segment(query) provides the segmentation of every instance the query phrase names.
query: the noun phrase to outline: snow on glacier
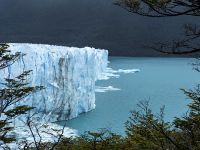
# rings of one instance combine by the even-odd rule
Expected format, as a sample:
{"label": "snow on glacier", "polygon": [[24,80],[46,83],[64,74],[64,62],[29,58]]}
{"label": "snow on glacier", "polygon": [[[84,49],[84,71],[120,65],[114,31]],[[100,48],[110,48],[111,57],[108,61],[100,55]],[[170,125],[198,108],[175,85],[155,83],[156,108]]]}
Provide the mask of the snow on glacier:
{"label": "snow on glacier", "polygon": [[58,46],[54,46],[39,44],[21,44],[11,43],[9,49],[13,52],[20,52],[27,55],[22,57],[1,74],[1,79],[4,78],[8,74],[12,77],[19,75],[22,71],[27,70],[32,70],[32,74],[30,76],[28,80],[32,85],[40,85],[45,87],[45,89],[29,97],[30,100],[25,100],[24,102],[28,104],[36,107],[35,110],[37,113],[42,114],[43,119],[50,121],[54,121],[67,120],[78,116],[80,113],[87,112],[95,108],[95,81],[101,78],[103,72],[105,72],[107,67],[108,61],[108,51],[86,47],[85,48],[81,48]]}

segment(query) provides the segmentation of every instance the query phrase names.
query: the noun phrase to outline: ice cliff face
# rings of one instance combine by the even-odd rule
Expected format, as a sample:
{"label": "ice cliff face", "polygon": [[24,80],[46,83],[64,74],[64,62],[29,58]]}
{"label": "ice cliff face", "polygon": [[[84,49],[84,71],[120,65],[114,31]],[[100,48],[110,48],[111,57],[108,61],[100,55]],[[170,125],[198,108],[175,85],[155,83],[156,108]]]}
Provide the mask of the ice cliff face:
{"label": "ice cliff face", "polygon": [[1,80],[9,74],[13,77],[19,75],[22,71],[27,70],[32,70],[32,74],[31,74],[29,79],[26,79],[33,85],[41,85],[45,87],[45,89],[38,93],[34,94],[26,100],[26,103],[35,107],[37,112],[52,121],[67,120],[76,117],[81,113],[89,111],[95,108],[95,81],[101,78],[101,74],[106,71],[108,60],[108,50],[101,50],[87,47],[83,48],[66,47],[60,46],[55,46],[35,44],[10,44],[9,49],[13,52],[21,52],[27,55],[22,57],[10,67],[5,70],[0,72],[0,76]]}

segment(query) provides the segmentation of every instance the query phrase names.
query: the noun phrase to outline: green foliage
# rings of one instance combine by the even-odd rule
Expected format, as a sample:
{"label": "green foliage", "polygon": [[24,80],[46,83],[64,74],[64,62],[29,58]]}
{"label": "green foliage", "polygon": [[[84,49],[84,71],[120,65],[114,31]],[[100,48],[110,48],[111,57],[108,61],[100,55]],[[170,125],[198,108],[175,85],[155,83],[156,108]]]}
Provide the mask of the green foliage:
{"label": "green foliage", "polygon": [[137,105],[141,109],[138,111],[133,111],[131,116],[127,122],[126,123],[126,130],[127,136],[126,140],[128,145],[132,146],[136,149],[152,149],[156,150],[162,148],[166,149],[170,149],[174,148],[171,137],[173,133],[170,129],[171,129],[172,125],[168,122],[164,122],[163,117],[163,113],[164,109],[163,107],[160,111],[160,115],[159,116],[155,116],[150,108],[148,102],[142,102]]}
{"label": "green foliage", "polygon": [[[42,89],[44,88],[40,86],[34,86],[36,87],[29,86],[27,80],[26,82],[27,76],[29,76],[31,71],[24,71],[23,73],[18,76],[14,78],[5,78],[5,82],[1,83],[0,94],[0,141],[3,141],[4,143],[8,143],[12,142],[16,140],[14,137],[11,137],[7,134],[13,130],[13,119],[24,114],[25,114],[32,109],[34,108],[26,105],[20,105],[15,106],[15,104],[19,102],[23,99],[29,95]],[[10,45],[4,44],[0,44],[0,69],[3,69],[11,65],[21,56],[23,56],[23,54],[19,53],[12,54],[10,50],[8,50],[9,46]]]}
{"label": "green foliage", "polygon": [[195,90],[183,90],[186,96],[188,96],[189,99],[192,100],[188,106],[189,110],[187,114],[184,117],[175,119],[174,122],[175,127],[179,129],[179,133],[181,130],[180,136],[178,140],[181,140],[178,142],[180,143],[180,141],[186,141],[181,143],[186,149],[193,149],[195,150],[200,149],[200,95],[199,84]]}
{"label": "green foliage", "polygon": [[85,133],[85,134],[80,137],[79,136],[78,142],[79,144],[77,145],[82,145],[81,148],[82,149],[94,149],[92,150],[105,149],[109,150],[116,149],[122,149],[123,145],[122,143],[122,139],[120,135],[115,134],[107,130],[103,130],[99,132],[91,132],[89,131]]}
{"label": "green foliage", "polygon": [[188,113],[183,117],[173,119],[175,120],[171,123],[165,122],[163,118],[163,108],[159,116],[154,115],[149,107],[148,103],[141,103],[137,106],[140,108],[140,111],[132,111],[132,115],[129,119],[126,124],[126,131],[127,135],[126,140],[126,145],[130,147],[135,147],[133,148],[137,150],[144,149],[157,150],[161,149],[184,150],[200,150],[200,92],[199,86],[194,90],[183,90],[188,97],[191,101],[187,108],[189,108]]}
{"label": "green foliage", "polygon": [[[89,131],[79,137],[75,138],[63,138],[55,147],[55,149],[62,150],[91,150],[120,150],[125,148],[124,146],[124,142],[122,136],[115,134],[105,129],[100,130],[102,131],[96,132],[91,132]],[[54,144],[53,142],[52,145]]]}
{"label": "green foliage", "polygon": [[16,106],[15,108],[11,109],[10,109],[7,111],[5,111],[5,115],[10,118],[12,118],[19,115],[24,114],[28,111],[34,108],[35,107],[26,106],[28,105],[24,105],[22,106]]}
{"label": "green foliage", "polygon": [[164,121],[164,107],[160,109],[160,113],[157,115],[154,114],[150,108],[148,101],[138,103],[138,110],[132,111],[129,119],[126,123],[126,136],[124,137],[113,133],[107,130],[103,130],[99,132],[87,132],[83,135],[79,137],[75,138],[69,138],[61,140],[55,148],[55,149],[64,150],[66,149],[71,150],[110,150],[108,149],[125,150],[200,150],[200,92],[199,87],[194,90],[183,90],[186,95],[187,95],[191,102],[188,106],[189,109],[187,114],[183,117],[175,118],[173,122],[168,122]]}
{"label": "green foliage", "polygon": [[10,50],[8,50],[9,46],[8,44],[0,44],[0,69],[6,68],[7,67],[12,64],[20,57],[21,53],[17,52],[18,53],[12,54],[11,55]]}

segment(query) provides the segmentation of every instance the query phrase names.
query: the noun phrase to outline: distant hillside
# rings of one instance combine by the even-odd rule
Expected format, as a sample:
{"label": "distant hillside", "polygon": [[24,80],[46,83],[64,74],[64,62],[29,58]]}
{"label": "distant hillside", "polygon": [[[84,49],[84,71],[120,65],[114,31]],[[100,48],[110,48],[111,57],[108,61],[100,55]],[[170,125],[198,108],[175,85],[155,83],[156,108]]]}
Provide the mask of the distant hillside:
{"label": "distant hillside", "polygon": [[68,0],[43,0],[43,2],[40,0],[24,0],[16,1],[0,0],[0,42],[40,43],[72,46],[81,47],[89,46],[91,47],[107,49],[110,51],[110,55],[115,56],[167,56],[144,47],[158,41],[167,41],[173,38],[182,37],[180,28],[183,27],[183,23],[200,22],[199,18],[186,17],[168,18],[148,18],[135,15],[128,12],[117,6],[113,5],[112,0],[86,0],[82,1]]}

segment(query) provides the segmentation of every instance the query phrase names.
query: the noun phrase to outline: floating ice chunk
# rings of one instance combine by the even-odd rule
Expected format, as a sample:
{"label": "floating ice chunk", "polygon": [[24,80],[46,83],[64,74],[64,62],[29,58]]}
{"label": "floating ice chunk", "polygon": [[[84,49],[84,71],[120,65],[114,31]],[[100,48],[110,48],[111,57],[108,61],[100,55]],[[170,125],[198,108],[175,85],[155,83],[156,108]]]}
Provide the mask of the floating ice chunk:
{"label": "floating ice chunk", "polygon": [[123,73],[127,74],[139,72],[141,70],[139,69],[119,69],[115,72],[119,73]]}
{"label": "floating ice chunk", "polygon": [[98,93],[112,91],[116,91],[121,90],[119,88],[115,88],[112,86],[103,87],[101,86],[96,86],[95,92],[100,92]]}
{"label": "floating ice chunk", "polygon": [[107,80],[111,78],[119,78],[121,73],[127,74],[131,74],[136,73],[140,71],[140,69],[121,69],[115,70],[111,68],[107,67],[105,72],[102,73],[100,78],[98,79],[103,80]]}

